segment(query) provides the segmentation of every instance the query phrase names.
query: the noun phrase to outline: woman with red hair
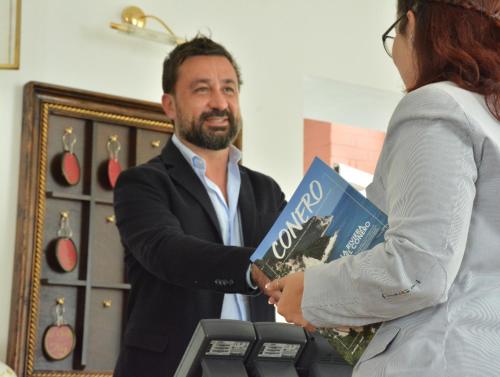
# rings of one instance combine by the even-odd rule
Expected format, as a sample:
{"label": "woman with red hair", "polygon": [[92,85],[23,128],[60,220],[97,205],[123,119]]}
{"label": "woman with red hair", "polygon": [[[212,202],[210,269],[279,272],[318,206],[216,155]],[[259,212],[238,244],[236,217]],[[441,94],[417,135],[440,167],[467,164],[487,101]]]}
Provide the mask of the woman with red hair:
{"label": "woman with red hair", "polygon": [[385,234],[385,242],[365,252],[287,276],[269,284],[267,293],[275,297],[281,291],[280,300],[270,299],[287,320],[307,328],[319,327],[358,326],[381,322],[381,326],[354,368],[353,376],[477,377],[500,377],[500,0],[398,0],[398,19],[383,36],[384,46],[396,65],[408,91],[393,114],[373,182],[367,190],[368,197],[388,214],[389,227]]}

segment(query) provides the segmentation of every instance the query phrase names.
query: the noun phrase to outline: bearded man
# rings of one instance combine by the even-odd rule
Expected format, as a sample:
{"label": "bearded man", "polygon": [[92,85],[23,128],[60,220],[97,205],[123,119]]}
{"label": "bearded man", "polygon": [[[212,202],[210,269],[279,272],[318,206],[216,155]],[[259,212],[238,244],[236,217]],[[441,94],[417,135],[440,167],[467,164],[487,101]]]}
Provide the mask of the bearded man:
{"label": "bearded man", "polygon": [[224,47],[205,37],[198,37],[175,48],[164,61],[162,105],[166,114],[174,123],[174,134],[159,156],[144,164],[121,173],[115,189],[114,202],[117,224],[126,253],[125,258],[131,289],[128,301],[127,320],[122,348],[115,371],[115,377],[158,377],[173,376],[199,320],[206,318],[219,318],[258,321],[274,321],[274,309],[259,292],[268,283],[263,273],[250,263],[249,257],[271,226],[285,204],[284,195],[277,183],[269,177],[240,165],[241,152],[232,144],[242,127],[239,100],[241,81],[239,69],[233,58]]}

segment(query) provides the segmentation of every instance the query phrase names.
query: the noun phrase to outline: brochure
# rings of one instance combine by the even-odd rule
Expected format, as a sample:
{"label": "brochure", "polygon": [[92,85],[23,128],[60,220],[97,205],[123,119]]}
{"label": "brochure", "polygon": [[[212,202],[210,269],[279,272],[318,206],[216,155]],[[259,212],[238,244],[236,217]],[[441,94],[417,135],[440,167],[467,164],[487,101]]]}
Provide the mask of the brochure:
{"label": "brochure", "polygon": [[[384,234],[387,228],[387,216],[330,167],[316,157],[290,200],[266,236],[250,258],[271,280],[322,263],[327,263],[338,258],[368,250],[384,240]],[[371,325],[358,328],[327,328],[318,330],[351,366],[355,364],[374,335],[378,325]]]}

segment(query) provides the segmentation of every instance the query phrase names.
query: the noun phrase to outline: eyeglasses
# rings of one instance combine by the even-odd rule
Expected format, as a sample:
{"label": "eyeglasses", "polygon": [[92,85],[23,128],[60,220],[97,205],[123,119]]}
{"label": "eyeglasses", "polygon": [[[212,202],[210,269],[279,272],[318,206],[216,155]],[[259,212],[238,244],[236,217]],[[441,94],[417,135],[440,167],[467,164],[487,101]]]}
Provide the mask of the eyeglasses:
{"label": "eyeglasses", "polygon": [[398,24],[400,22],[406,17],[406,14],[404,14],[395,21],[382,36],[382,40],[384,48],[388,55],[392,58],[392,54],[394,41],[396,36],[393,34],[394,35],[389,35],[390,33],[394,31],[395,28]]}

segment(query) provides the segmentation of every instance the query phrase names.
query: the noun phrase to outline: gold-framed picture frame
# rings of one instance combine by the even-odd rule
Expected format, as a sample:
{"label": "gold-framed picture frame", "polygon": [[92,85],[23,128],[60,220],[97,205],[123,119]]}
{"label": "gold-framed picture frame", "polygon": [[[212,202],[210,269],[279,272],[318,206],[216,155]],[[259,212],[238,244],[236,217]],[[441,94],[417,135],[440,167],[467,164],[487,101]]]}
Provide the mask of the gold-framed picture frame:
{"label": "gold-framed picture frame", "polygon": [[0,0],[0,69],[19,69],[20,61],[20,41],[21,19],[21,0]]}

